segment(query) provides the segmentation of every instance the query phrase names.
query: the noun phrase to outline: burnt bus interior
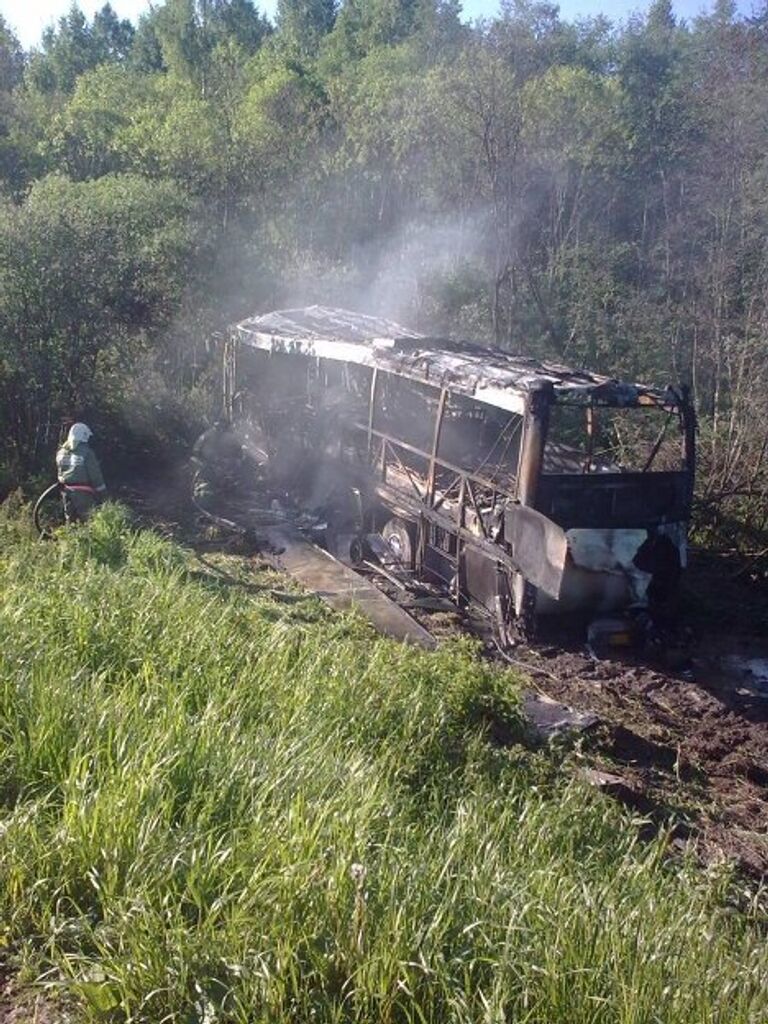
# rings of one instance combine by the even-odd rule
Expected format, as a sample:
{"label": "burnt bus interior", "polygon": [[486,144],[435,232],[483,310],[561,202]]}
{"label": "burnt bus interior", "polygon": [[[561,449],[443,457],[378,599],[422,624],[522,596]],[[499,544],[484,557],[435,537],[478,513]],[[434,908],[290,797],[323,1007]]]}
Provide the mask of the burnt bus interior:
{"label": "burnt bus interior", "polygon": [[674,579],[685,562],[685,538],[693,486],[694,418],[684,390],[646,388],[465,344],[419,337],[389,322],[319,306],[251,318],[234,329],[225,351],[225,404],[248,444],[255,440],[268,454],[270,481],[308,511],[322,510],[328,522],[328,545],[332,552],[340,537],[379,535],[399,570],[442,587],[459,603],[470,602],[491,612],[502,629],[515,618],[578,610],[594,613],[643,602]]}

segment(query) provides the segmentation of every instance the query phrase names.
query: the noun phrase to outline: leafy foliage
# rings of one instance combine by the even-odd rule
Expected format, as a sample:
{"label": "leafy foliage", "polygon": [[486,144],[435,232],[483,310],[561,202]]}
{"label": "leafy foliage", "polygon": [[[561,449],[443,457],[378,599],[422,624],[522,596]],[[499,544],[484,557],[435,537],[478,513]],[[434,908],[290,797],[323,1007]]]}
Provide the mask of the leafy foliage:
{"label": "leafy foliage", "polygon": [[24,468],[33,468],[39,450],[56,441],[60,416],[71,409],[87,411],[102,421],[112,401],[117,401],[136,358],[172,318],[195,242],[188,223],[189,201],[172,185],[124,175],[76,184],[56,175],[37,181],[21,207],[8,203],[0,210],[0,378],[6,427],[2,442],[6,458]]}
{"label": "leafy foliage", "polygon": [[[33,183],[53,173],[84,183],[126,174],[175,189],[192,200],[190,232],[207,236],[195,300],[177,311],[176,323],[220,326],[257,305],[323,299],[379,310],[423,328],[470,329],[475,337],[533,355],[548,355],[613,373],[689,382],[707,440],[702,481],[707,500],[767,502],[765,423],[745,410],[766,408],[764,345],[768,320],[768,266],[764,242],[768,220],[768,65],[764,17],[741,18],[728,1],[689,23],[678,22],[666,0],[616,30],[604,17],[567,23],[554,5],[536,0],[509,0],[496,18],[472,25],[462,23],[456,0],[281,0],[275,30],[249,0],[168,0],[144,14],[135,31],[107,5],[90,20],[75,7],[45,34],[40,48],[24,56],[8,25],[0,24],[0,176],[5,194],[22,210]],[[82,265],[116,265],[94,233]],[[158,323],[169,321],[167,294],[190,296],[178,284],[168,292],[162,283]],[[29,322],[42,323],[47,314],[29,306]],[[96,391],[93,378],[74,391]]]}

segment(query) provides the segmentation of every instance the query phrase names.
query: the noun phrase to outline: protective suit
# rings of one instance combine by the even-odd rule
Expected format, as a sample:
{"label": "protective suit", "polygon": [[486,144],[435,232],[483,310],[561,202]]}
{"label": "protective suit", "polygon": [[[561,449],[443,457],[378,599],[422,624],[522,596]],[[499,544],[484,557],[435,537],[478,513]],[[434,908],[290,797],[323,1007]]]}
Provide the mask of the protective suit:
{"label": "protective suit", "polygon": [[242,481],[245,464],[245,457],[241,443],[232,430],[230,423],[225,420],[218,420],[198,438],[193,448],[192,463],[195,470],[194,493],[196,499],[208,504],[217,496],[222,496],[237,490]]}
{"label": "protective suit", "polygon": [[62,486],[65,513],[68,521],[85,521],[97,503],[105,495],[106,487],[97,457],[88,444],[93,432],[85,423],[76,423],[70,428],[67,440],[57,452],[56,459],[59,482]]}

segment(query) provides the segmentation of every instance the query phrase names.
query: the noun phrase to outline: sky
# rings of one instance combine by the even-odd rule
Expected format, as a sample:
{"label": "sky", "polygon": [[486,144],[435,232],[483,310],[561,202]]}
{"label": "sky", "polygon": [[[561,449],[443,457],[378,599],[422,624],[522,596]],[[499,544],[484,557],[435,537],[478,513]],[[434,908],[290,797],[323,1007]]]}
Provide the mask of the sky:
{"label": "sky", "polygon": [[[38,43],[43,29],[67,11],[72,0],[0,0],[0,13],[16,32],[23,46],[28,48]],[[632,12],[646,10],[650,0],[560,0],[561,15],[567,19],[604,13],[613,20],[621,20]],[[462,0],[465,17],[493,16],[499,8],[498,0]],[[677,16],[689,18],[713,7],[713,0],[673,0]],[[119,15],[135,21],[140,13],[149,6],[148,0],[111,0],[112,5]],[[80,0],[79,5],[89,17],[104,4],[105,0]],[[758,6],[758,0],[736,0],[740,12],[748,14]],[[277,0],[255,0],[256,6],[272,16]]]}

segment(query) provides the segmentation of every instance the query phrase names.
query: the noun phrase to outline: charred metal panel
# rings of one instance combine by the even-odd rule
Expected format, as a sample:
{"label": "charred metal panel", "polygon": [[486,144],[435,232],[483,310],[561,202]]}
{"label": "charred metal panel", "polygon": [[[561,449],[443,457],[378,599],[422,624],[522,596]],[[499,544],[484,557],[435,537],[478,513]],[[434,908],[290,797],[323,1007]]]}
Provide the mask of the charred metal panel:
{"label": "charred metal panel", "polygon": [[376,587],[336,559],[328,552],[307,541],[297,529],[287,524],[269,527],[264,532],[273,550],[281,552],[276,558],[278,565],[315,592],[332,607],[343,611],[356,608],[372,621],[378,630],[382,633],[421,647],[435,648],[435,641],[431,634],[395,603],[388,598]]}
{"label": "charred metal panel", "polygon": [[607,613],[625,608],[631,603],[642,604],[646,602],[651,575],[636,565],[635,558],[648,536],[645,529],[582,529],[574,528],[567,533],[569,555],[557,604],[548,605],[543,599],[538,602],[538,612],[548,614],[564,611],[585,611]]}
{"label": "charred metal panel", "polygon": [[549,407],[553,397],[551,384],[541,382],[529,395],[527,401],[527,414],[524,425],[523,443],[520,459],[517,497],[523,505],[534,506],[540,480],[549,420]]}
{"label": "charred metal panel", "polygon": [[511,604],[511,597],[508,573],[504,572],[499,562],[468,546],[465,552],[464,573],[464,584],[468,595],[474,601],[492,613],[500,616],[501,621],[507,621]]}
{"label": "charred metal panel", "polygon": [[522,505],[511,505],[506,510],[504,520],[505,539],[513,561],[529,582],[536,586],[555,599],[559,598],[568,550],[568,543],[564,531],[556,524],[537,511]]}
{"label": "charred metal panel", "polygon": [[457,539],[455,535],[440,526],[430,523],[427,530],[428,544],[432,547],[450,557],[455,559],[457,552]]}
{"label": "charred metal panel", "polygon": [[440,550],[431,546],[426,546],[424,553],[422,571],[425,579],[448,588],[452,587],[456,576],[457,568],[455,560]]}

